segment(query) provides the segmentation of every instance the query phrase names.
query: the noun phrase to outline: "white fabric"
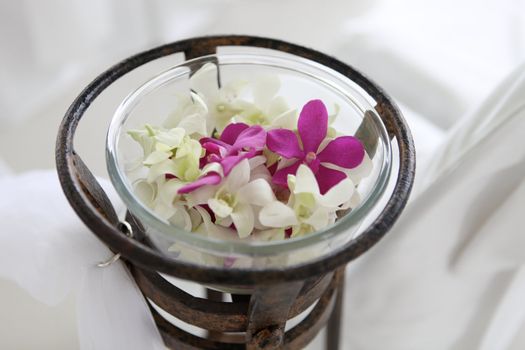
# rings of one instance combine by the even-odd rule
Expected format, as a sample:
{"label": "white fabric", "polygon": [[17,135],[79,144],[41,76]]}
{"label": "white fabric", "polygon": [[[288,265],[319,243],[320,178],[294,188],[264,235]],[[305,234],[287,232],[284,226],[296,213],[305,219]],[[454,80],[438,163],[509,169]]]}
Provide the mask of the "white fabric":
{"label": "white fabric", "polygon": [[12,171],[8,165],[1,159],[0,160],[0,178],[8,175],[12,174]]}
{"label": "white fabric", "polygon": [[[80,221],[68,204],[59,186],[55,171],[40,171],[17,176],[0,178],[0,221],[2,225],[0,232],[0,244],[3,252],[0,256],[0,278],[15,282],[39,301],[48,305],[56,305],[65,300],[71,292],[77,296],[77,310],[80,350],[133,349],[139,350],[150,349],[164,349],[157,330],[141,293],[126,273],[125,269],[120,262],[103,269],[95,267],[96,262],[107,260],[112,254]],[[118,207],[122,206],[108,184],[104,182]],[[50,348],[44,344],[43,349]]]}
{"label": "white fabric", "polygon": [[348,19],[343,29],[344,35],[336,54],[372,77],[390,94],[414,111],[442,128],[448,128],[457,122],[469,109],[478,104],[493,88],[498,81],[525,60],[525,0],[425,0],[400,0],[396,1],[380,0],[372,10],[357,18]]}
{"label": "white fabric", "polygon": [[386,343],[390,350],[433,349],[478,349],[505,350],[525,348],[525,342],[512,343],[524,326],[525,308],[519,301],[525,286],[525,274],[522,267],[525,261],[525,232],[522,215],[525,201],[525,65],[511,75],[480,108],[450,132],[447,141],[439,147],[429,167],[416,176],[422,177],[411,201],[394,229],[371,251],[351,266],[345,309],[346,326],[350,331],[345,333],[348,347],[362,350],[383,349]]}

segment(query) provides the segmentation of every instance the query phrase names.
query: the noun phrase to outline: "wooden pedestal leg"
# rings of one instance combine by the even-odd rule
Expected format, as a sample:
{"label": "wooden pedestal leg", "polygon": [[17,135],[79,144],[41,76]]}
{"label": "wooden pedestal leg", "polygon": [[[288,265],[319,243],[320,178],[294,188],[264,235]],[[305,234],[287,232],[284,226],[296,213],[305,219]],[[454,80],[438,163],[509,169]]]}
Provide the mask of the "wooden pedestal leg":
{"label": "wooden pedestal leg", "polygon": [[341,276],[337,292],[334,308],[326,326],[326,350],[338,350],[340,342],[340,332],[342,324],[342,312],[344,299],[345,277],[344,266],[340,271]]}
{"label": "wooden pedestal leg", "polygon": [[246,350],[273,350],[280,349],[284,343],[284,337],[285,327],[291,307],[300,291],[303,286],[304,282],[299,281],[257,288],[251,296],[248,313],[248,325],[246,335]]}

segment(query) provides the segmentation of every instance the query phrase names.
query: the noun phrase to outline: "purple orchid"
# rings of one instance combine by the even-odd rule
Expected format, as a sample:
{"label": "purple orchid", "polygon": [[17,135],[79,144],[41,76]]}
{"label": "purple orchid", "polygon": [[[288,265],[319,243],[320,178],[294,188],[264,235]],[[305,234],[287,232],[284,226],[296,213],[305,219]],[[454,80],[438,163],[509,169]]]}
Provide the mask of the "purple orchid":
{"label": "purple orchid", "polygon": [[[200,142],[202,146],[206,151],[205,157],[201,159],[201,167],[208,163],[216,162],[220,164],[223,170],[224,176],[227,176],[234,167],[244,159],[253,157],[261,151],[265,145],[267,133],[260,125],[250,126],[243,123],[230,123],[223,131],[219,139],[208,137],[201,138]],[[179,194],[189,193],[205,185],[214,185],[220,183],[222,177],[216,172],[209,172],[195,181],[182,187],[178,191]]]}
{"label": "purple orchid", "polygon": [[223,131],[219,139],[204,137],[200,141],[207,154],[206,160],[209,162],[217,162],[221,164],[225,176],[227,176],[233,167],[244,159],[253,157],[262,150],[266,143],[266,131],[260,126],[256,125],[252,126],[242,123],[230,123]]}
{"label": "purple orchid", "polygon": [[303,107],[298,120],[298,135],[289,129],[276,129],[268,131],[267,140],[267,147],[272,151],[287,159],[297,159],[294,163],[284,168],[277,170],[273,176],[272,181],[278,185],[287,187],[287,178],[289,174],[295,175],[300,165],[304,164],[308,165],[315,175],[322,195],[325,194],[328,190],[346,178],[346,173],[324,166],[325,163],[348,169],[354,168],[360,164],[364,157],[364,147],[358,139],[352,136],[344,136],[338,137],[329,142],[323,149],[319,150],[321,144],[327,135],[328,127],[328,114],[324,103],[320,100],[311,100]]}

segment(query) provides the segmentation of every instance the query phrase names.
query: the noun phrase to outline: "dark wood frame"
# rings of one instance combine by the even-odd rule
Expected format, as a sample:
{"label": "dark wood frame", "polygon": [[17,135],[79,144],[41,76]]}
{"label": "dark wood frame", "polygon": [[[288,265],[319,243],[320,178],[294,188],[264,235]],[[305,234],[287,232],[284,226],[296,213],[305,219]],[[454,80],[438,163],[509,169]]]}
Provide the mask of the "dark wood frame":
{"label": "dark wood frame", "polygon": [[[184,40],[158,47],[131,57],[115,65],[99,76],[80,93],[66,113],[59,130],[56,147],[56,162],[61,185],[71,205],[82,220],[110,249],[121,254],[142,291],[148,299],[180,319],[209,330],[208,339],[199,338],[174,326],[163,318],[152,307],[152,312],[167,345],[174,349],[301,349],[328,323],[327,348],[331,350],[338,347],[344,273],[344,266],[368,250],[384,236],[398,218],[408,199],[414,179],[415,163],[415,150],[410,132],[400,112],[387,95],[376,85],[356,70],[332,57],[311,49],[274,39],[246,36],[213,36]],[[274,49],[313,60],[337,71],[354,81],[378,102],[375,108],[385,124],[390,137],[396,141],[399,152],[399,169],[393,193],[378,217],[361,235],[330,255],[289,267],[254,270],[203,266],[170,258],[150,247],[141,235],[141,224],[128,213],[128,220],[138,234],[132,239],[119,230],[119,220],[109,200],[99,184],[73,148],[73,140],[79,121],[91,104],[103,90],[128,72],[146,63],[164,56],[183,52],[188,59],[215,53],[218,46],[244,46]],[[254,292],[249,298],[233,295],[233,302],[222,302],[220,293],[210,292],[207,299],[191,296],[165,280],[159,272],[205,284],[254,286]],[[284,328],[288,319],[302,312],[316,301],[316,306],[300,324],[285,333]],[[224,332],[244,332],[240,344],[239,337]]]}

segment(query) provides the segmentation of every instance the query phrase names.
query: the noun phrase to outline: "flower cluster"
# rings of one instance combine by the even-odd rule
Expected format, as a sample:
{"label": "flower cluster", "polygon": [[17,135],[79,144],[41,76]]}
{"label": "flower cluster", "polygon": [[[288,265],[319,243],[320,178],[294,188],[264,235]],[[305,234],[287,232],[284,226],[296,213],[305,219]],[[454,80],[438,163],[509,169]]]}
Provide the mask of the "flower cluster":
{"label": "flower cluster", "polygon": [[[216,86],[217,66],[208,63],[191,77],[191,96],[179,98],[178,109],[171,114],[162,127],[147,125],[142,129],[128,131],[129,135],[142,146],[141,166],[146,169],[145,175],[134,182],[134,189],[139,198],[161,218],[188,231],[223,239],[235,238],[265,240],[283,239],[302,235],[320,230],[334,223],[339,211],[355,207],[359,199],[351,173],[358,168],[369,167],[369,160],[361,142],[353,136],[340,135],[328,125],[335,116],[329,116],[326,106],[321,100],[311,100],[304,105],[300,113],[288,107],[284,99],[276,95],[280,87],[279,79],[273,75],[255,78],[253,83],[233,82],[222,87]],[[249,84],[254,102],[239,97]]]}

